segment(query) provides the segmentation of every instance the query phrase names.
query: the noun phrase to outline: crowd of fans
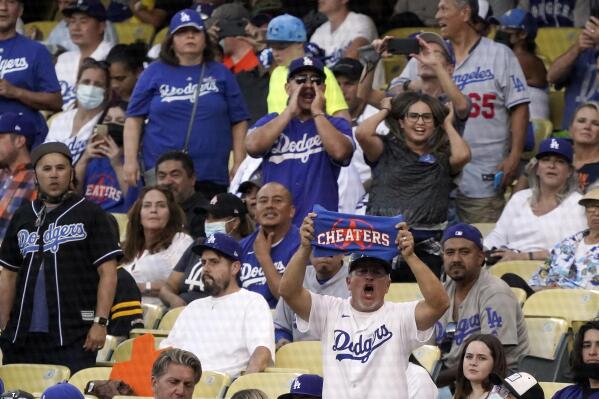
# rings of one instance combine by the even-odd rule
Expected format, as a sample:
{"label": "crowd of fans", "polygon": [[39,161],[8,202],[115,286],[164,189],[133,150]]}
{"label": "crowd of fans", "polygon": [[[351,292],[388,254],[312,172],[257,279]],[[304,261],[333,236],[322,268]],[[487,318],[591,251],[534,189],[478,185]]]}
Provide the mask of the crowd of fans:
{"label": "crowd of fans", "polygon": [[[108,334],[124,339],[132,328],[143,326],[141,306],[184,307],[168,337],[160,345],[164,350],[153,365],[151,383],[155,398],[190,397],[203,370],[220,371],[235,379],[243,373],[261,372],[274,363],[277,350],[293,341],[322,341],[324,379],[309,374],[296,378],[289,394],[331,397],[437,397],[441,398],[534,397],[541,390],[534,377],[517,369],[530,348],[523,311],[510,286],[524,289],[529,297],[544,288],[599,289],[599,102],[598,66],[599,10],[592,1],[396,0],[361,6],[346,0],[294,1],[56,1],[58,22],[47,38],[22,26],[23,0],[0,1],[0,345],[4,363],[47,363],[67,365],[73,372],[92,366]],[[592,398],[599,394],[599,327],[595,319],[579,329],[571,351],[572,384],[555,398]],[[338,254],[314,249],[326,217],[339,219],[330,227],[358,232],[364,225],[398,239],[383,243],[347,238]],[[580,27],[576,43],[548,66],[535,51],[538,27]],[[562,130],[535,143],[533,120],[549,119],[549,84],[565,89]],[[119,44],[114,23],[147,24],[165,37],[160,43]],[[435,382],[409,353],[426,342],[440,347],[442,368]],[[538,261],[538,269],[528,282],[512,272],[499,279],[488,272],[488,264],[515,260]],[[417,282],[424,299],[399,305],[383,300],[392,282]],[[403,44],[420,50],[400,51],[408,59],[398,76],[385,76],[382,58],[395,55]],[[437,32],[422,32],[401,43],[381,34],[392,27],[438,27]],[[58,398],[71,388],[64,384],[50,389],[45,398]],[[120,235],[116,217],[126,214],[126,233]],[[495,224],[484,238],[475,223]],[[263,397],[261,392],[248,390],[233,397]],[[349,226],[337,224],[348,216]]]}

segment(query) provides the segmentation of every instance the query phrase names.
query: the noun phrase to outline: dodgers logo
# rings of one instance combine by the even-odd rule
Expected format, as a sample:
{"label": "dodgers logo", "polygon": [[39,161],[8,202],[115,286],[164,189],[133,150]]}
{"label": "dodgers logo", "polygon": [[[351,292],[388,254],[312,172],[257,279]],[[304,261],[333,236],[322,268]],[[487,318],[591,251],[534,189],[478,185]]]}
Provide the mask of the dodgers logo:
{"label": "dodgers logo", "polygon": [[[242,283],[243,288],[247,288],[253,285],[266,285],[266,278],[263,271],[262,267],[258,264],[255,268],[251,263],[244,262],[242,264],[239,276]],[[278,273],[282,274],[285,270],[285,266],[282,261],[275,261],[274,265]]]}
{"label": "dodgers logo", "polygon": [[271,150],[271,155],[268,160],[275,164],[279,164],[287,160],[298,159],[303,163],[307,163],[311,155],[319,153],[323,151],[322,142],[319,135],[315,135],[310,137],[305,133],[300,140],[294,141],[290,139],[287,135],[281,134],[277,141]]}
{"label": "dodgers logo", "polygon": [[388,330],[385,324],[383,324],[367,337],[360,334],[356,342],[352,342],[350,335],[346,332],[338,329],[334,331],[334,343],[332,349],[336,352],[340,352],[335,357],[337,361],[348,360],[356,360],[362,363],[366,363],[372,355],[374,351],[392,338],[393,334],[392,332]]}
{"label": "dodgers logo", "polygon": [[[57,253],[61,245],[68,242],[79,241],[88,237],[83,223],[77,223],[65,225],[56,225],[52,222],[44,233],[42,239],[43,239],[44,251],[49,251],[53,253]],[[23,256],[26,256],[28,253],[37,251],[39,247],[38,241],[39,237],[38,232],[29,232],[28,230],[22,229],[17,234],[19,248]]]}
{"label": "dodgers logo", "polygon": [[360,218],[352,218],[350,219],[338,219],[333,225],[329,231],[323,232],[317,235],[316,240],[319,245],[331,245],[338,249],[345,250],[352,244],[358,247],[362,251],[372,247],[374,245],[380,245],[389,246],[391,241],[389,234],[375,230],[373,225]]}
{"label": "dodgers logo", "polygon": [[[479,314],[474,314],[459,320],[456,326],[454,341],[456,345],[461,345],[471,334],[479,332],[481,329],[481,314],[485,314],[487,323],[490,330],[491,334],[496,335],[498,334],[498,329],[503,326],[502,318],[492,307],[487,307]],[[436,340],[437,344],[443,342],[446,337],[444,326],[440,322],[436,322]]]}
{"label": "dodgers logo", "polygon": [[454,80],[457,86],[462,91],[466,85],[473,83],[491,80],[495,78],[493,71],[490,69],[481,70],[481,67],[477,67],[475,71],[463,74],[458,74],[454,75]]}
{"label": "dodgers logo", "polygon": [[[161,102],[185,101],[194,102],[197,88],[197,83],[192,83],[191,81],[183,87],[172,86],[168,84],[162,84],[159,89],[161,98]],[[199,96],[203,96],[212,93],[217,93],[219,90],[216,79],[212,77],[207,77],[203,79],[201,86],[200,84]],[[188,78],[189,81],[192,78]]]}
{"label": "dodgers logo", "polygon": [[26,57],[16,58],[4,59],[0,58],[0,78],[4,77],[6,74],[24,70],[28,69],[29,66]]}

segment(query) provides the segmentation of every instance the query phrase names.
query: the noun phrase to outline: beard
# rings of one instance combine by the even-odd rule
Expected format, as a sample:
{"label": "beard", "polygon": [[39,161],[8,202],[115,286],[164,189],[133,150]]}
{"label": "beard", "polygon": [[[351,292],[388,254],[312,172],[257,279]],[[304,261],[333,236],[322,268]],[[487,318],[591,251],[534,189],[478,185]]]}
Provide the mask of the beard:
{"label": "beard", "polygon": [[204,284],[204,292],[210,296],[216,297],[220,295],[227,290],[230,284],[230,280],[225,280],[220,286],[213,278],[209,276],[203,275],[202,280]]}

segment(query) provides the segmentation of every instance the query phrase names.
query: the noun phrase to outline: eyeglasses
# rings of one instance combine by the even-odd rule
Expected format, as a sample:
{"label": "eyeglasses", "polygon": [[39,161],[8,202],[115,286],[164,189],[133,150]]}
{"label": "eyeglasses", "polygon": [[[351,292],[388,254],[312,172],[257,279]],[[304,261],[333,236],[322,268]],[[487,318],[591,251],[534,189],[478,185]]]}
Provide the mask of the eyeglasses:
{"label": "eyeglasses", "polygon": [[292,78],[296,84],[301,85],[305,84],[308,80],[313,84],[317,85],[321,85],[323,83],[323,79],[321,77],[317,76],[309,76],[301,75]]}
{"label": "eyeglasses", "polygon": [[98,68],[107,71],[110,69],[110,65],[105,61],[98,61],[90,57],[88,57],[81,61],[80,69],[85,68]]}
{"label": "eyeglasses", "polygon": [[409,122],[414,123],[418,122],[418,121],[421,117],[423,121],[425,123],[433,123],[434,118],[432,113],[424,113],[408,112],[405,117]]}
{"label": "eyeglasses", "polygon": [[385,276],[387,276],[387,271],[382,268],[367,268],[361,267],[363,268],[358,268],[352,271],[355,276],[362,277],[366,277],[369,275],[373,277],[374,278],[381,278]]}

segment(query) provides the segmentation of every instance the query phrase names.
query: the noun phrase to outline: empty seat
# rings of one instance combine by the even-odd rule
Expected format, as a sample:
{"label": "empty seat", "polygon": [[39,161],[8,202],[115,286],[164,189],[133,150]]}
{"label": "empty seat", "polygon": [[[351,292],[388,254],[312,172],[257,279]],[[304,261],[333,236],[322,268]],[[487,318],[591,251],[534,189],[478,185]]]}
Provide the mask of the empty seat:
{"label": "empty seat", "polygon": [[553,317],[559,317],[565,319],[570,326],[572,321],[589,320],[597,316],[599,311],[599,292],[590,290],[578,289],[561,289],[560,288],[543,290],[536,293],[527,299],[523,307],[524,316]]}
{"label": "empty seat", "polygon": [[44,390],[49,387],[63,381],[68,380],[70,376],[70,372],[69,368],[65,366],[44,364],[11,364],[0,366],[0,378],[4,384],[5,391],[20,389],[33,394],[39,397]]}
{"label": "empty seat", "polygon": [[516,261],[512,261],[500,262],[494,265],[489,268],[489,273],[499,278],[507,273],[513,273],[519,276],[526,281],[529,281],[533,274],[538,270],[542,263],[541,261],[520,260]]}
{"label": "empty seat", "polygon": [[321,341],[299,341],[287,344],[283,346],[276,352],[275,359],[275,368],[287,368],[308,370],[312,374],[323,375],[322,356]]}
{"label": "empty seat", "polygon": [[83,393],[88,382],[94,380],[108,380],[111,372],[111,367],[93,367],[89,368],[83,369],[77,372],[67,381],[76,387]]}

